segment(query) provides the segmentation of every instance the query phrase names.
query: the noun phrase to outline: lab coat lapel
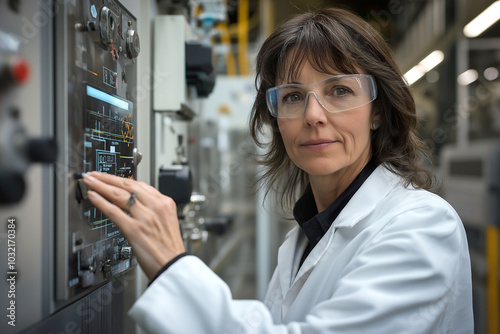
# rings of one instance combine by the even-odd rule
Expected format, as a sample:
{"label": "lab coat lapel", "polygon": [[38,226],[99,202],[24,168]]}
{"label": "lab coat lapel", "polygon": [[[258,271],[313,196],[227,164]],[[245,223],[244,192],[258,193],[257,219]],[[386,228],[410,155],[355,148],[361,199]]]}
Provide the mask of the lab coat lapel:
{"label": "lab coat lapel", "polygon": [[[312,250],[300,268],[296,276],[292,271],[294,259],[303,254],[295,254],[298,248],[296,246],[300,231],[298,227],[294,228],[289,234],[287,239],[279,251],[278,260],[278,267],[280,270],[280,280],[283,297],[282,312],[282,318],[284,319],[291,308],[302,287],[314,268],[326,254],[329,263],[333,266],[344,245],[337,244],[333,247],[332,243],[335,243],[335,232],[340,228],[352,228],[360,221],[371,213],[375,208],[378,201],[387,195],[392,188],[396,185],[398,178],[391,177],[390,172],[382,165],[377,168],[356,193],[332,224],[326,234]],[[344,240],[339,242],[344,243],[349,241]]]}
{"label": "lab coat lapel", "polygon": [[382,198],[386,196],[395,185],[393,177],[389,177],[386,173],[390,173],[381,165],[374,170],[372,174],[365,182],[347,204],[334,221],[325,235],[313,249],[302,265],[293,282],[299,281],[301,277],[309,271],[317,264],[327,251],[333,241],[336,228],[348,227],[352,228],[361,220],[370,214],[374,209],[378,201]]}
{"label": "lab coat lapel", "polygon": [[293,274],[292,272],[296,249],[298,238],[300,233],[300,229],[297,225],[288,233],[283,243],[280,247],[278,251],[278,258],[277,262],[280,287],[281,288],[282,296],[285,296],[291,285],[292,281]]}
{"label": "lab coat lapel", "polygon": [[368,178],[354,195],[335,220],[333,224],[336,228],[353,227],[362,219],[371,213],[379,201],[387,195],[400,181],[399,177],[394,177],[394,175],[382,165],[379,165]]}

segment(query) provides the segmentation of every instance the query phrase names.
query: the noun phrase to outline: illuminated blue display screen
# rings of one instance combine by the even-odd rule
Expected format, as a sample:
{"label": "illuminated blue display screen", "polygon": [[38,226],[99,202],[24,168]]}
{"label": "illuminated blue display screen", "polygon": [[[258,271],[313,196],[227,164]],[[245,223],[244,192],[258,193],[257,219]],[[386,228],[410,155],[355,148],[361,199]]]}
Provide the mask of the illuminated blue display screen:
{"label": "illuminated blue display screen", "polygon": [[108,103],[117,107],[128,111],[129,109],[129,103],[99,90],[94,88],[90,86],[87,86],[87,95],[96,99],[100,100],[100,101]]}

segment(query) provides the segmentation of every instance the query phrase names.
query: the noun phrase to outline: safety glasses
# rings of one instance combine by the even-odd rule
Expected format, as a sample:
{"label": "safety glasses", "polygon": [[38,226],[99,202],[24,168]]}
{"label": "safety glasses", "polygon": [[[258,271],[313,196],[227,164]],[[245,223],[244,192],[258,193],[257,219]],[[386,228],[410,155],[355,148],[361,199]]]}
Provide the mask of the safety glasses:
{"label": "safety glasses", "polygon": [[287,84],[278,86],[271,88],[266,91],[266,97],[267,105],[272,116],[279,118],[297,118],[302,116],[306,108],[310,94],[312,94],[323,108],[331,113],[336,113],[357,108],[372,102],[377,96],[377,89],[374,77],[370,75],[358,74],[350,74],[333,76],[317,83],[308,85],[296,84]]}

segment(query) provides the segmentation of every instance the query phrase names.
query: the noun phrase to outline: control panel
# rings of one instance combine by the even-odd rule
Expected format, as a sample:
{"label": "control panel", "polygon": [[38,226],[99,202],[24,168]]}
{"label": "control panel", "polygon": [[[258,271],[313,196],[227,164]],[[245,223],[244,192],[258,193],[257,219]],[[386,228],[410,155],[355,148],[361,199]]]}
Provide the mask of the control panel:
{"label": "control panel", "polygon": [[58,300],[68,300],[102,284],[128,270],[135,265],[132,248],[114,223],[91,205],[86,196],[86,189],[81,179],[81,173],[95,170],[127,178],[136,178],[136,167],[140,160],[140,154],[136,149],[136,98],[137,78],[136,59],[141,51],[136,20],[119,2],[111,0],[101,1],[84,0],[80,1],[67,1],[58,8],[55,25],[56,115],[56,133],[62,149],[56,168],[56,282],[56,296]]}
{"label": "control panel", "polygon": [[0,205],[16,204],[22,200],[25,194],[26,187],[25,180],[25,173],[33,162],[50,163],[55,161],[57,153],[57,144],[54,138],[44,137],[32,137],[20,120],[22,112],[27,112],[19,107],[19,89],[29,83],[31,70],[29,62],[20,54],[22,39],[15,34],[0,29]]}

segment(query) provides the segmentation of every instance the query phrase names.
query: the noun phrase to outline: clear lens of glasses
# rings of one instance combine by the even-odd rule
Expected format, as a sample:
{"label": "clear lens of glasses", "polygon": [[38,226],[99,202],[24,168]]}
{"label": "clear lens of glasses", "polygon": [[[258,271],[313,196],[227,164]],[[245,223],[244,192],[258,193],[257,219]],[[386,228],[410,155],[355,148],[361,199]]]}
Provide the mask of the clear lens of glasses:
{"label": "clear lens of glasses", "polygon": [[309,85],[295,84],[288,84],[282,85],[268,89],[266,93],[266,98],[268,107],[272,116],[280,118],[297,118],[302,116],[307,105],[310,94],[313,94],[322,107],[329,112],[334,113],[341,112],[363,106],[373,101],[377,96],[377,88],[373,76],[360,74],[334,76],[314,84]]}

